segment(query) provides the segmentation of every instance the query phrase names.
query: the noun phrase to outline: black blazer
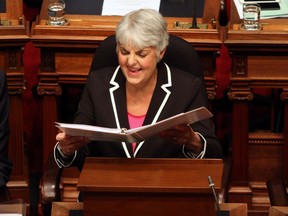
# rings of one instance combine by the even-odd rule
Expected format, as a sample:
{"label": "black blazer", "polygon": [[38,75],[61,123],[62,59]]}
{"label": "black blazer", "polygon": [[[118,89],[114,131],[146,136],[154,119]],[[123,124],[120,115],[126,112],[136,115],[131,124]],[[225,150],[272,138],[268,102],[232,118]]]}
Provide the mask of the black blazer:
{"label": "black blazer", "polygon": [[[127,113],[125,89],[125,78],[119,66],[117,69],[111,67],[90,72],[89,76],[85,85],[75,118],[74,123],[100,126],[114,128],[129,128]],[[144,122],[144,126],[180,113],[200,107],[205,105],[206,100],[200,92],[201,87],[201,83],[200,79],[188,73],[178,69],[171,68],[162,62],[158,63],[158,76],[157,84]],[[131,144],[99,141],[95,141],[80,149],[74,162],[82,167],[86,156],[99,157],[128,157],[151,158],[180,158],[184,157],[182,147],[162,139],[158,136],[154,136],[137,145],[136,151],[133,156]],[[205,158],[222,158],[222,148],[214,132],[214,126],[211,120],[205,120],[192,125],[193,129],[203,135],[207,141],[207,148]]]}
{"label": "black blazer", "polygon": [[9,102],[7,85],[6,80],[6,76],[4,72],[0,70],[0,188],[5,186],[9,179],[10,173],[11,173],[12,165],[11,161],[8,158],[8,154],[9,132]]}

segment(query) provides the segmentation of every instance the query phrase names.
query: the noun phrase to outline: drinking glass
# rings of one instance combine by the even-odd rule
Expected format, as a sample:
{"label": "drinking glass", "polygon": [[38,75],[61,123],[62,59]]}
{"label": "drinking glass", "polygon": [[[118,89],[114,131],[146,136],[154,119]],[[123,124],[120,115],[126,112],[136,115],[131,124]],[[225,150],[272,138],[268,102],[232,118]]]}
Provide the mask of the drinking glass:
{"label": "drinking glass", "polygon": [[64,16],[65,12],[65,4],[64,0],[49,0],[48,3],[48,19],[47,24],[49,25],[58,26],[62,26],[66,24],[66,20]]}
{"label": "drinking glass", "polygon": [[259,4],[244,4],[243,7],[243,20],[242,29],[247,30],[259,30],[261,29],[260,18],[261,8]]}

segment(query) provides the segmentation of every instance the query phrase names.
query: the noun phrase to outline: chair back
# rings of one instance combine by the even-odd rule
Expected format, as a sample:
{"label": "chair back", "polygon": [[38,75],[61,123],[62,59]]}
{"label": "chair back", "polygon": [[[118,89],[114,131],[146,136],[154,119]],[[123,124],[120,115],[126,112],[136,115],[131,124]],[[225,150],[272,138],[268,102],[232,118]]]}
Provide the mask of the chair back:
{"label": "chair back", "polygon": [[[202,87],[201,91],[204,98],[207,98],[206,88],[205,87],[204,74],[201,62],[197,52],[193,46],[193,45],[188,42],[182,38],[174,35],[170,34],[169,39],[169,44],[167,48],[166,52],[162,60],[163,61],[168,64],[168,66],[180,69],[187,72],[199,77],[202,83]],[[116,40],[115,35],[111,35],[104,40],[103,41],[96,50],[92,62],[90,69],[90,72],[97,69],[114,66],[118,66],[118,60],[116,52]],[[207,103],[208,105],[208,98]]]}

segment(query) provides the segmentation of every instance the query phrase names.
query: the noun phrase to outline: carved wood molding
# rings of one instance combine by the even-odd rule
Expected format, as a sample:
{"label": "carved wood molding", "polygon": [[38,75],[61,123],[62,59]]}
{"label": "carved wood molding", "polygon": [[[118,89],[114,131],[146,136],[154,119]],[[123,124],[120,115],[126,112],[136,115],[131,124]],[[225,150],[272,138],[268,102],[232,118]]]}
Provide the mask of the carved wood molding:
{"label": "carved wood molding", "polygon": [[4,66],[4,70],[7,72],[5,73],[12,72],[21,72],[22,70],[23,65],[22,63],[23,47],[21,46],[14,46],[16,47],[11,47],[7,48],[4,54],[5,55],[4,60],[5,58]]}
{"label": "carved wood molding", "polygon": [[21,95],[25,89],[25,85],[24,76],[22,73],[10,73],[9,71],[6,73],[7,77],[7,83],[8,91],[9,95]]}
{"label": "carved wood molding", "polygon": [[230,89],[228,93],[228,96],[230,100],[249,100],[249,101],[253,99],[253,93],[252,93],[250,88],[245,89],[247,90],[232,90]]}
{"label": "carved wood molding", "polygon": [[284,138],[283,134],[269,133],[260,132],[258,133],[250,133],[249,136],[249,145],[284,145]]}
{"label": "carved wood molding", "polygon": [[213,90],[209,91],[211,90],[207,90],[207,94],[208,100],[214,100],[216,97],[216,93],[215,89]]}
{"label": "carved wood molding", "polygon": [[205,75],[206,76],[210,77],[214,75],[215,67],[215,63],[216,61],[214,56],[217,54],[213,55],[210,54],[212,53],[205,53],[207,54],[201,53],[200,57],[201,63],[203,70],[203,71]]}
{"label": "carved wood molding", "polygon": [[205,79],[205,84],[206,88],[207,96],[209,100],[214,100],[216,97],[216,81],[214,80],[215,81],[210,81],[209,79],[209,81]]}
{"label": "carved wood molding", "polygon": [[202,52],[200,56],[200,59],[204,74],[205,83],[207,95],[209,100],[214,100],[216,97],[216,81],[215,77],[216,65],[216,56],[218,52],[212,53],[215,53],[211,55],[211,53],[206,53]]}
{"label": "carved wood molding", "polygon": [[25,89],[24,83],[22,82],[20,82],[15,85],[12,84],[12,86],[10,82],[8,85],[8,91],[9,95],[21,95]]}
{"label": "carved wood molding", "polygon": [[230,100],[252,100],[253,98],[253,94],[250,87],[249,82],[247,78],[247,56],[237,55],[233,55],[232,53],[233,57],[233,60],[232,58],[233,64],[231,74],[231,85],[230,89],[228,93],[228,96]]}
{"label": "carved wood molding", "polygon": [[54,51],[49,48],[45,48],[41,49],[41,61],[39,77],[39,83],[37,89],[38,94],[41,95],[61,95],[62,93],[62,89],[58,82],[58,77],[56,72],[55,57],[55,51]]}
{"label": "carved wood molding", "polygon": [[19,88],[12,88],[12,89],[8,87],[8,91],[9,95],[21,95],[23,92],[25,88],[24,85],[23,86],[19,86]]}
{"label": "carved wood molding", "polygon": [[247,56],[234,56],[233,59],[233,65],[231,77],[247,77]]}
{"label": "carved wood molding", "polygon": [[10,49],[7,54],[8,54],[8,58],[7,59],[8,63],[7,68],[10,70],[15,70],[19,69],[19,63],[18,50],[14,49]]}
{"label": "carved wood molding", "polygon": [[41,71],[50,72],[55,72],[55,52],[51,50],[43,48],[41,50],[41,62],[40,69]]}
{"label": "carved wood molding", "polygon": [[280,99],[283,101],[287,101],[288,99],[288,88],[283,88],[282,93],[281,91]]}
{"label": "carved wood molding", "polygon": [[61,95],[62,93],[62,89],[60,85],[56,83],[51,83],[47,84],[43,83],[39,83],[37,90],[38,94],[41,95]]}

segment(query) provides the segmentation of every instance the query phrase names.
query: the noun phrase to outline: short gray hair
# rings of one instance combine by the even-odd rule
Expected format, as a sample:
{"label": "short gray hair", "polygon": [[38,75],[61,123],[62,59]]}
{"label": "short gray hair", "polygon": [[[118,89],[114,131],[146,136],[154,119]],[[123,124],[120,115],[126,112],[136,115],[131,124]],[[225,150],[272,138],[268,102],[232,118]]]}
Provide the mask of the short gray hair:
{"label": "short gray hair", "polygon": [[152,9],[140,9],[131,12],[124,16],[118,25],[116,29],[116,40],[117,44],[131,45],[136,48],[141,49],[152,46],[156,48],[158,54],[164,49],[168,46],[169,40],[169,35],[167,31],[167,23],[163,16],[157,11]]}

